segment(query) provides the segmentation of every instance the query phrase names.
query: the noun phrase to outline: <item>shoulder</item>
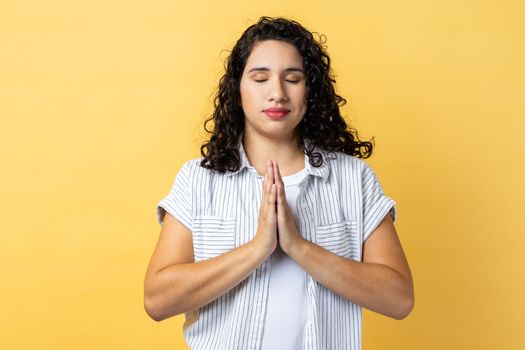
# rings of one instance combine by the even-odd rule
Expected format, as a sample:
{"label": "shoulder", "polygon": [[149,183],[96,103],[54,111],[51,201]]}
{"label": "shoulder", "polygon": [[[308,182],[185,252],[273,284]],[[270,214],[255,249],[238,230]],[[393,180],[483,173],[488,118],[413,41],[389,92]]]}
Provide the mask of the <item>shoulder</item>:
{"label": "shoulder", "polygon": [[205,169],[200,165],[203,158],[204,157],[198,157],[200,158],[196,158],[190,159],[184,162],[181,168],[181,170],[183,170],[189,173],[190,173],[197,171],[201,171],[198,169]]}
{"label": "shoulder", "polygon": [[352,155],[341,152],[337,152],[329,151],[322,150],[323,157],[323,161],[327,163],[330,168],[335,171],[354,171],[361,172],[370,167],[367,162],[362,159]]}
{"label": "shoulder", "polygon": [[323,151],[323,167],[326,161],[326,165],[329,169],[329,177],[332,178],[332,182],[337,183],[341,186],[360,187],[377,178],[376,174],[372,167],[364,159],[341,152]]}
{"label": "shoulder", "polygon": [[205,157],[196,158],[190,159],[183,163],[181,167],[180,172],[184,174],[189,178],[195,178],[201,183],[216,176],[224,175],[217,171],[212,169],[207,168],[201,165],[201,164]]}

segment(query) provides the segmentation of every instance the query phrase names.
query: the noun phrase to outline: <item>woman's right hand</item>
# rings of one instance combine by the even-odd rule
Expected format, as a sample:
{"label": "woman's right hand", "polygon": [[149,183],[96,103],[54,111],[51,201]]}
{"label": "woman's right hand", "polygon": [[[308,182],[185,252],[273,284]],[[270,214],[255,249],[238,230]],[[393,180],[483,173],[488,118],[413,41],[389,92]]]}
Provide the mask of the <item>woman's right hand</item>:
{"label": "woman's right hand", "polygon": [[274,177],[273,165],[272,161],[268,161],[262,187],[262,195],[261,206],[259,212],[258,226],[256,234],[253,240],[255,244],[263,250],[267,256],[271,255],[276,248],[278,243],[277,236],[277,215],[276,210],[277,190]]}

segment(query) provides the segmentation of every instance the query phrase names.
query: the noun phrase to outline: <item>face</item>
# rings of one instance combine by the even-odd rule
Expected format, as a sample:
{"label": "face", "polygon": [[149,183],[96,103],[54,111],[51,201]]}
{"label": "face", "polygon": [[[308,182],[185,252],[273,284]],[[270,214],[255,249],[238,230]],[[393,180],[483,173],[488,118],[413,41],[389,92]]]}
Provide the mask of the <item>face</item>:
{"label": "face", "polygon": [[297,49],[293,45],[283,41],[271,40],[256,42],[248,59],[241,78],[240,91],[242,106],[245,116],[245,133],[250,135],[257,134],[270,138],[289,139],[294,135],[295,129],[305,115],[307,107],[306,77],[304,73],[303,60]]}

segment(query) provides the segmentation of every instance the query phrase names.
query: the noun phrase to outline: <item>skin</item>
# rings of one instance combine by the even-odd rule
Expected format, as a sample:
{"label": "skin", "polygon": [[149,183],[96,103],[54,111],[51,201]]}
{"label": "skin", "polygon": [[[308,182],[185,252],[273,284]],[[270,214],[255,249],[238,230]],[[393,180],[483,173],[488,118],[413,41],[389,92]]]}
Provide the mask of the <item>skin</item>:
{"label": "skin", "polygon": [[[289,68],[302,68],[302,58],[293,45],[269,39],[255,46],[247,62],[240,84],[242,104],[246,119],[243,143],[248,159],[260,175],[264,174],[262,197],[257,230],[251,241],[217,257],[194,263],[192,232],[167,212],[161,230],[159,240],[151,258],[144,281],[144,306],[151,318],[158,321],[207,304],[227,292],[247,277],[279,247],[317,281],[337,294],[368,309],[396,319],[403,319],[411,312],[414,302],[413,282],[410,270],[390,214],[386,216],[363,245],[363,261],[359,262],[341,257],[301,237],[287,203],[282,176],[293,174],[304,168],[304,155],[297,145],[296,127],[306,113],[306,90],[303,74],[295,72],[290,74]],[[290,109],[290,113],[283,119],[277,121],[269,119],[262,110],[273,105]],[[256,67],[265,67],[265,71],[249,72]]]}
{"label": "skin", "polygon": [[[304,117],[307,107],[307,93],[305,76],[303,72],[303,60],[296,48],[292,45],[281,41],[268,40],[256,43],[248,59],[240,83],[240,90],[242,105],[245,115],[245,128],[243,136],[243,144],[249,161],[262,176],[266,173],[266,161],[271,160],[276,160],[283,165],[283,176],[295,173],[304,168],[304,154],[301,149],[297,147],[298,139],[297,126]],[[281,120],[273,120],[266,115],[263,110],[270,107],[284,107],[291,111]]]}
{"label": "skin", "polygon": [[277,225],[279,233],[279,244],[282,250],[294,260],[317,281],[335,293],[347,299],[368,309],[399,320],[404,318],[411,312],[414,302],[413,282],[410,270],[391,217],[388,213],[368,239],[363,244],[363,263],[339,256],[317,245],[302,238],[298,231],[287,203],[282,179],[277,162],[272,162],[270,172],[274,172],[268,181],[277,193]]}

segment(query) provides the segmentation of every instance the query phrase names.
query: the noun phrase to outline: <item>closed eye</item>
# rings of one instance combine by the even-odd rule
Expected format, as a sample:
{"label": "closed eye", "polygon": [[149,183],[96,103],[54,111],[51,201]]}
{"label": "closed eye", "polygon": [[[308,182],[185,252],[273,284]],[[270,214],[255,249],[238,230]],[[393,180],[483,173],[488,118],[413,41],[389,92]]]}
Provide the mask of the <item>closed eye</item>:
{"label": "closed eye", "polygon": [[[301,80],[285,80],[285,81],[296,84],[297,83]],[[258,83],[261,83],[267,80],[265,79],[263,80],[254,80]]]}

